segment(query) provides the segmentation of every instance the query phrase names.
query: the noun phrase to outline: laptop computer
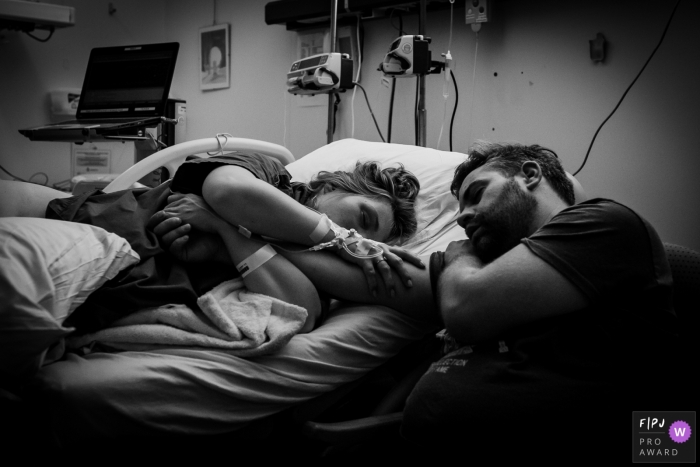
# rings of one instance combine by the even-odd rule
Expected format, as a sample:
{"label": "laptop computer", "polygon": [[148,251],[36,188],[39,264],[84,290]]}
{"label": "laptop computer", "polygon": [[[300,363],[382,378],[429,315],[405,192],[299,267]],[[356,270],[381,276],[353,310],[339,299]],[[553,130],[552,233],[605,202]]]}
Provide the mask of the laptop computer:
{"label": "laptop computer", "polygon": [[113,140],[122,136],[134,136],[141,129],[155,126],[165,120],[166,106],[180,43],[163,43],[114,47],[94,48],[91,52],[79,101],[75,120],[67,121],[19,130],[21,134],[33,141],[68,141],[77,142]]}

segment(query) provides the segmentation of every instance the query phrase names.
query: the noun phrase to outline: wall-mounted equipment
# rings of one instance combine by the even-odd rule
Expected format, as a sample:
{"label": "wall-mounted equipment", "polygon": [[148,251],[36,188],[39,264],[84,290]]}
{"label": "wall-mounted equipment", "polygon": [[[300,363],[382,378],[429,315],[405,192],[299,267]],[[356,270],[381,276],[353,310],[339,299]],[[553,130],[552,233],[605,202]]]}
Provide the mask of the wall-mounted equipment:
{"label": "wall-mounted equipment", "polygon": [[294,62],[287,74],[287,80],[288,92],[294,94],[311,95],[341,91],[352,88],[353,60],[346,54],[334,52],[314,55]]}
{"label": "wall-mounted equipment", "polygon": [[595,63],[604,62],[605,58],[606,46],[606,41],[605,36],[601,33],[597,33],[596,38],[589,41],[590,56],[591,60]]}
{"label": "wall-mounted equipment", "polygon": [[0,30],[4,29],[17,30],[26,32],[30,32],[36,29],[52,30],[58,28],[74,26],[75,22],[75,9],[71,7],[53,4],[16,0],[0,0]]}
{"label": "wall-mounted equipment", "polygon": [[389,50],[379,68],[385,75],[396,77],[407,77],[428,74],[431,62],[431,53],[428,47],[430,39],[420,35],[404,35],[393,41],[389,48]]}
{"label": "wall-mounted equipment", "polygon": [[420,35],[405,35],[399,37],[393,41],[383,61],[379,66],[378,70],[383,72],[387,76],[398,78],[401,77],[407,77],[422,76],[433,73],[440,73],[444,67],[444,62],[431,61],[431,51],[429,50],[430,38]]}
{"label": "wall-mounted equipment", "polygon": [[465,24],[471,24],[489,22],[491,15],[491,6],[489,0],[466,0],[465,13]]}

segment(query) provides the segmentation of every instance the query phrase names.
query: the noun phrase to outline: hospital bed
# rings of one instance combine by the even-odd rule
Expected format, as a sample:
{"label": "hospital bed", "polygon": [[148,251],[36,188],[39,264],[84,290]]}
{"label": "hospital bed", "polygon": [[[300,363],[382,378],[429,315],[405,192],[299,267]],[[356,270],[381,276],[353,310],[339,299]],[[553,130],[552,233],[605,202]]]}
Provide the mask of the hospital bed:
{"label": "hospital bed", "polygon": [[[90,438],[150,437],[163,435],[216,436],[245,437],[251,426],[358,380],[389,361],[404,349],[436,331],[423,323],[384,307],[334,302],[324,322],[311,333],[295,335],[281,351],[273,354],[244,359],[222,351],[179,348],[114,353],[96,352],[85,355],[70,353],[65,359],[42,367],[36,379],[35,390],[50,400],[49,422],[63,445],[79,444]],[[375,160],[385,166],[401,163],[418,177],[422,187],[417,202],[418,232],[401,245],[426,261],[432,252],[445,249],[450,241],[464,238],[463,231],[456,224],[457,204],[449,190],[454,169],[466,155],[407,145],[366,142],[352,139],[334,142],[296,160],[283,147],[227,136],[220,136],[184,143],[161,151],[137,164],[107,187],[106,192],[127,187],[154,169],[163,166],[172,174],[188,155],[203,156],[236,150],[254,150],[280,159],[296,181],[307,181],[321,170],[343,170],[352,168],[357,160]]]}

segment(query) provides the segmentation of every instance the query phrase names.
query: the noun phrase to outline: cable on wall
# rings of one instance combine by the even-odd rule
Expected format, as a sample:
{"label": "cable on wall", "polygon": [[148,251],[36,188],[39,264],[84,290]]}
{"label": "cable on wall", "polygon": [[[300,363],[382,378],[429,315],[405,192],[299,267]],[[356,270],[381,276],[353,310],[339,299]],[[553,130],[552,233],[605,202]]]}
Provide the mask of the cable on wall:
{"label": "cable on wall", "polygon": [[396,83],[396,79],[393,77],[391,77],[391,88],[389,108],[388,119],[387,138],[387,142],[390,143],[391,141],[392,131],[393,111],[393,107],[395,95]]}
{"label": "cable on wall", "polygon": [[[387,134],[387,142],[390,143],[391,141],[393,121],[393,109],[395,96],[396,84],[396,80],[393,76],[391,79],[391,89],[389,107],[388,115]],[[394,26],[392,17],[397,10],[395,7],[391,12],[389,17],[389,21],[392,27],[397,30],[400,36],[404,35],[403,24],[403,18],[401,14],[398,15],[399,21],[399,27]]]}
{"label": "cable on wall", "polygon": [[355,82],[355,86],[359,87],[363,93],[368,106],[370,112],[373,119],[379,135],[383,142],[386,142],[381,131],[374,114],[372,109],[366,92],[363,86],[362,87],[359,83]]}
{"label": "cable on wall", "polygon": [[40,42],[47,42],[53,35],[55,30],[55,26],[50,26],[48,36],[44,38],[40,38],[34,35],[28,31],[24,31],[26,35]]}
{"label": "cable on wall", "polygon": [[[28,180],[23,179],[14,175],[7,170],[0,164],[0,169],[15,180],[24,182],[37,184],[45,186],[48,184],[49,179],[48,175],[43,172],[38,172],[30,176]],[[39,175],[43,176],[45,179],[43,183],[37,183],[31,181],[34,177]]]}
{"label": "cable on wall", "polygon": [[419,147],[419,120],[418,116],[419,110],[419,106],[420,94],[419,96],[420,84],[419,79],[416,79],[415,103],[414,106],[414,141],[415,139],[414,145]]}
{"label": "cable on wall", "polygon": [[455,91],[455,102],[451,118],[449,134],[449,143],[450,151],[453,151],[453,129],[456,111],[457,109],[459,97],[458,89],[455,77],[451,68],[450,72]]}
{"label": "cable on wall", "polygon": [[602,128],[618,109],[628,93],[636,82],[655,54],[662,44],[678,6],[681,0],[677,0],[660,38],[656,46],[636,76],[629,85],[616,105],[609,115],[603,121],[595,132],[581,165],[573,174],[575,176],[583,169],[588,159],[594,143],[598,135]]}

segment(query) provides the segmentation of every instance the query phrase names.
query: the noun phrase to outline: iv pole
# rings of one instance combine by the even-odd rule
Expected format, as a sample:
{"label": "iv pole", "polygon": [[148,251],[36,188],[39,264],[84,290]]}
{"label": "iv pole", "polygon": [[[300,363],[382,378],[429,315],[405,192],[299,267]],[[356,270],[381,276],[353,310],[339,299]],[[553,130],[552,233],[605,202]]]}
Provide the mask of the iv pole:
{"label": "iv pole", "polygon": [[[333,131],[335,124],[334,101],[335,96],[333,92],[328,94],[328,119],[327,140],[327,144],[333,143]],[[336,34],[337,12],[337,6],[338,0],[332,0],[330,23],[330,51],[331,53],[335,52],[336,44]]]}

